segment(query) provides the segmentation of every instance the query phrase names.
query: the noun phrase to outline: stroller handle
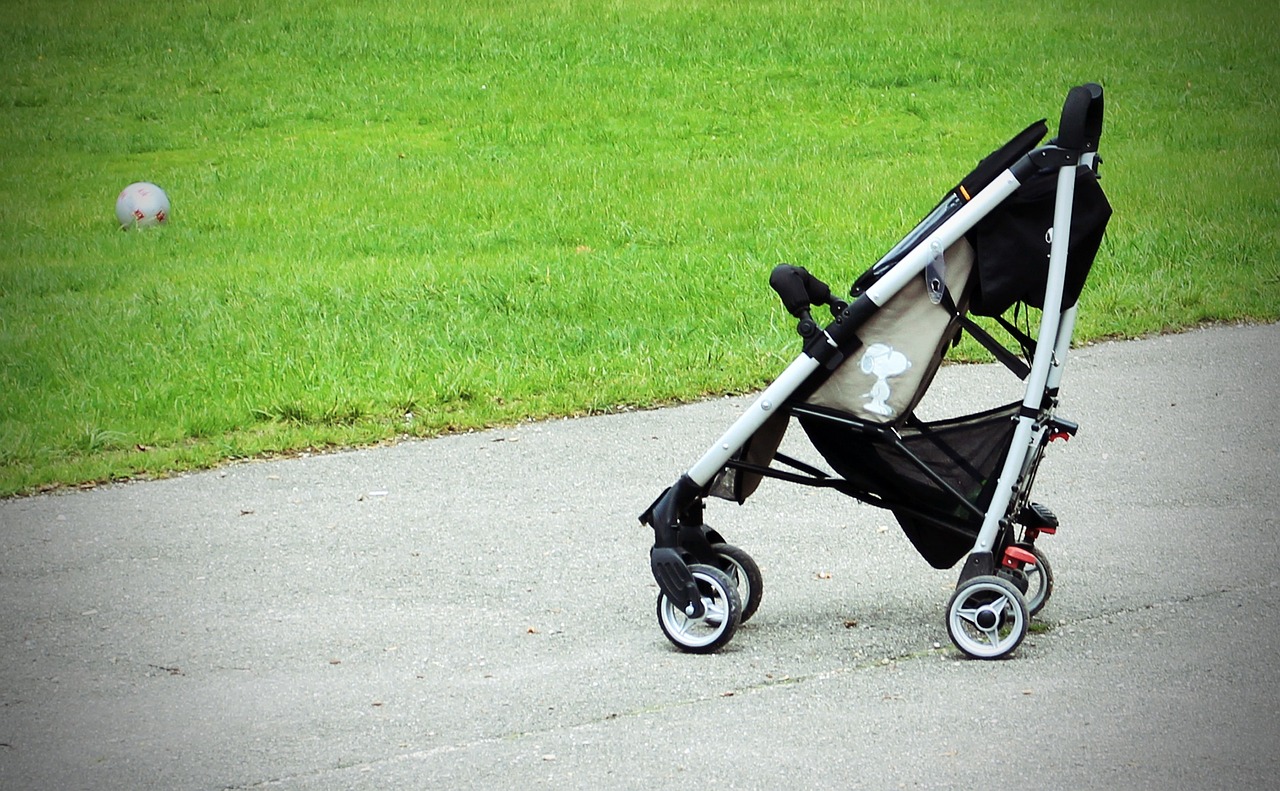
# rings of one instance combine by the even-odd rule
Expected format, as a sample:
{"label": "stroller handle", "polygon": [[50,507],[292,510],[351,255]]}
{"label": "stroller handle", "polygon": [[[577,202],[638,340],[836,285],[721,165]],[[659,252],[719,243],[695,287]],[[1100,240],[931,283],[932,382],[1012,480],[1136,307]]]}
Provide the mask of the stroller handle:
{"label": "stroller handle", "polygon": [[1056,144],[1065,149],[1082,153],[1097,151],[1103,124],[1104,98],[1102,87],[1096,82],[1074,87],[1069,93],[1064,104]]}
{"label": "stroller handle", "polygon": [[843,310],[848,305],[833,296],[828,285],[812,275],[804,268],[786,264],[778,264],[772,272],[769,281],[770,285],[780,298],[785,308],[796,318],[811,321],[809,310],[811,306],[820,304],[827,305],[832,309],[833,315]]}

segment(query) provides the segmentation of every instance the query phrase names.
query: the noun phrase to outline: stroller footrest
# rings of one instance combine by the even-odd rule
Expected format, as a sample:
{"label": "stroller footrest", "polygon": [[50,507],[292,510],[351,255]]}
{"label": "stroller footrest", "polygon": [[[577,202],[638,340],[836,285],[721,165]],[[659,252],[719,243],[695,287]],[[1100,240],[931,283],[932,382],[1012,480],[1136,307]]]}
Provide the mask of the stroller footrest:
{"label": "stroller footrest", "polygon": [[1068,440],[1078,432],[1079,427],[1077,423],[1054,415],[1047,424],[1050,442],[1059,439]]}
{"label": "stroller footrest", "polygon": [[655,579],[664,595],[690,618],[701,618],[706,614],[698,591],[697,584],[688,566],[675,548],[655,547],[651,552],[651,568]]}
{"label": "stroller footrest", "polygon": [[1048,532],[1055,530],[1059,525],[1059,521],[1056,515],[1046,506],[1039,503],[1032,503],[1019,514],[1019,522],[1028,528]]}

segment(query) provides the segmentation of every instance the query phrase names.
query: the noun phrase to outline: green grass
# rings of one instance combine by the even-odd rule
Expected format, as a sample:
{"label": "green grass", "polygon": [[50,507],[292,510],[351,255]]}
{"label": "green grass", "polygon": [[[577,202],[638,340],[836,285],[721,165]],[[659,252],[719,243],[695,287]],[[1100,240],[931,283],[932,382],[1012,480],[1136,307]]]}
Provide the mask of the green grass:
{"label": "green grass", "polygon": [[[801,263],[842,288],[889,247],[978,159],[1036,117],[1055,119],[1068,87],[1095,79],[1107,88],[1104,183],[1117,213],[1083,302],[1079,338],[1137,335],[1207,322],[1280,318],[1280,131],[1276,109],[1280,7],[1248,2],[1009,3],[979,9],[956,3],[608,1],[408,3],[213,0],[167,5],[0,0],[0,495],[210,465],[227,458],[460,430],[532,418],[679,401],[761,387],[795,351],[791,325],[765,283],[775,262]],[[114,195],[135,179],[160,183],[174,203],[170,226],[136,234],[115,229]]]}

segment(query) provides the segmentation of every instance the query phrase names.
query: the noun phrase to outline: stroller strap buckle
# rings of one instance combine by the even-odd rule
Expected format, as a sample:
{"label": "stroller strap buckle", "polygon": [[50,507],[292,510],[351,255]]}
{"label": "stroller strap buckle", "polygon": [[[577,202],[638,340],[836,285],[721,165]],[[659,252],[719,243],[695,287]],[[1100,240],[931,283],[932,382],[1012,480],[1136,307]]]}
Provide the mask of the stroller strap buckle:
{"label": "stroller strap buckle", "polygon": [[944,252],[940,243],[935,241],[930,244],[931,258],[924,271],[927,293],[932,304],[937,305],[942,302],[946,290],[945,271],[946,266]]}

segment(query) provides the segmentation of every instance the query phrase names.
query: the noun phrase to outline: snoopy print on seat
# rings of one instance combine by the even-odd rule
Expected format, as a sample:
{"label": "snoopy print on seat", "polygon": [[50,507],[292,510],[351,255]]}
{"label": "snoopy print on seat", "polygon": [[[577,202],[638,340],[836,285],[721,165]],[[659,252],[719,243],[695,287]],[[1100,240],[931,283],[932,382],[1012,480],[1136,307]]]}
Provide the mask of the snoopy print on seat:
{"label": "snoopy print on seat", "polygon": [[904,354],[883,343],[874,343],[868,347],[860,362],[862,373],[876,376],[876,381],[863,397],[871,399],[863,406],[869,412],[887,417],[893,417],[896,411],[886,403],[891,394],[891,389],[887,379],[903,374],[911,368],[911,363]]}

